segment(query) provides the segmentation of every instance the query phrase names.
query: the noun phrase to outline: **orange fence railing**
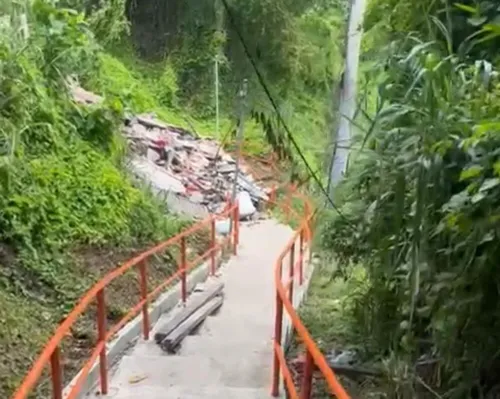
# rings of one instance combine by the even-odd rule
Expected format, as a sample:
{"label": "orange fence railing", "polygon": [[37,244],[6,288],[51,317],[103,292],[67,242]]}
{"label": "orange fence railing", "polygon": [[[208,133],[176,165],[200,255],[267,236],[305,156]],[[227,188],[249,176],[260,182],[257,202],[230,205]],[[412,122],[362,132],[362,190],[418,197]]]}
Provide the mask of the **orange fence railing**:
{"label": "orange fence railing", "polygon": [[[108,370],[106,344],[125,324],[142,311],[142,326],[144,339],[149,340],[150,326],[148,308],[148,303],[160,294],[164,289],[175,281],[180,280],[182,301],[186,302],[187,295],[187,272],[193,267],[210,258],[210,273],[215,275],[216,267],[216,256],[226,245],[231,245],[235,255],[239,241],[239,213],[238,204],[227,207],[223,213],[211,216],[172,238],[150,249],[125,263],[121,266],[107,274],[84,295],[70,313],[60,325],[41,353],[17,390],[11,399],[26,399],[38,383],[45,368],[50,366],[50,374],[52,386],[52,398],[57,399],[63,399],[63,384],[60,348],[63,340],[68,334],[80,315],[93,303],[97,303],[97,343],[88,359],[79,373],[75,383],[64,398],[73,399],[78,396],[87,377],[95,362],[99,359],[100,383],[101,394],[106,395],[108,391]],[[108,330],[106,326],[107,315],[105,297],[105,288],[116,279],[137,265],[138,269],[139,289],[141,299],[119,322]],[[177,271],[170,276],[162,283],[149,292],[147,278],[147,262],[150,257],[161,253],[177,244],[180,249],[180,258]],[[196,233],[210,228],[210,248],[204,253],[191,261],[187,260],[187,238]],[[232,226],[230,234],[220,242],[216,242],[216,220],[229,217]]]}
{"label": "orange fence railing", "polygon": [[[331,393],[338,398],[343,399],[350,398],[342,386],[338,381],[334,373],[295,310],[293,303],[294,286],[297,281],[300,286],[304,281],[304,254],[311,250],[310,246],[312,241],[312,225],[314,216],[309,200],[297,190],[295,185],[285,188],[286,194],[286,201],[277,200],[277,189],[273,189],[270,196],[270,206],[277,205],[281,207],[285,214],[287,219],[296,218],[299,226],[278,258],[275,267],[276,302],[275,325],[275,330],[273,342],[274,355],[272,384],[271,395],[278,398],[280,391],[280,376],[282,374],[289,399],[310,399],[312,394],[313,371],[318,368],[325,380]],[[290,370],[288,366],[282,344],[284,312],[285,310],[290,319],[292,327],[304,345],[305,353],[305,362],[300,389],[298,393]],[[292,207],[293,198],[301,201],[305,214],[299,215]],[[288,279],[284,282],[283,277],[284,262],[286,258],[288,262]],[[298,249],[298,258],[294,259]]]}
{"label": "orange fence railing", "polygon": [[[79,395],[84,383],[97,359],[100,373],[100,390],[102,395],[108,394],[108,370],[106,344],[125,324],[142,311],[142,327],[144,339],[149,340],[150,327],[148,304],[173,282],[180,280],[181,298],[185,303],[187,296],[187,272],[196,265],[210,258],[210,273],[215,274],[217,253],[229,244],[236,255],[239,239],[239,211],[237,203],[233,205],[229,204],[221,214],[211,216],[172,238],[154,247],[130,260],[106,275],[84,295],[63,322],[59,326],[11,399],[26,399],[38,383],[46,367],[50,368],[53,399],[63,399],[63,385],[60,346],[78,319],[91,304],[97,303],[97,343],[74,383],[64,399],[74,399]],[[323,376],[332,394],[341,399],[349,399],[349,396],[340,384],[308,331],[301,321],[293,305],[293,295],[296,279],[301,286],[304,281],[304,257],[307,252],[311,253],[313,213],[309,200],[297,190],[296,185],[284,187],[287,194],[284,202],[277,198],[278,188],[273,188],[269,195],[269,207],[278,206],[283,210],[287,220],[294,217],[299,226],[277,260],[275,267],[276,301],[275,332],[273,342],[274,362],[271,394],[275,397],[279,396],[280,374],[284,377],[286,391],[291,399],[311,399],[313,371],[317,368]],[[134,267],[138,267],[139,291],[141,299],[119,322],[108,329],[106,325],[107,317],[105,294],[105,288],[118,278]],[[282,329],[285,310],[293,328],[304,345],[306,360],[299,395],[287,364],[282,342],[283,333]],[[177,270],[156,288],[149,292],[147,280],[148,260],[175,245],[179,245],[180,253]],[[187,261],[187,237],[208,228],[210,229],[210,247],[206,252],[191,261]],[[231,223],[230,234],[220,242],[216,241],[216,220],[230,217]],[[299,200],[303,208],[303,215],[293,210],[293,200]],[[284,261],[288,258],[288,281],[282,281]],[[273,160],[268,160],[269,165],[275,166]],[[298,247],[298,257],[294,257]]]}

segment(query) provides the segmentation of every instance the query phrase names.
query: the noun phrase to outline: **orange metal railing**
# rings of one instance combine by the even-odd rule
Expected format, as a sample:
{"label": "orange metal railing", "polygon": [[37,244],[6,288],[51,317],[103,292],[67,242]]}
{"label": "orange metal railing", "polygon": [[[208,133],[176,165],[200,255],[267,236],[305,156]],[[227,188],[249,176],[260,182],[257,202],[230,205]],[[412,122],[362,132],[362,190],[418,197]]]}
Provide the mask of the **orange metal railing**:
{"label": "orange metal railing", "polygon": [[[276,197],[277,189],[273,190],[270,196],[270,204],[281,206],[287,219],[294,217],[299,222],[299,226],[290,240],[276,261],[275,268],[276,302],[275,325],[275,331],[273,343],[274,354],[272,384],[271,395],[278,398],[280,391],[280,376],[282,374],[289,399],[310,399],[312,394],[312,385],[313,373],[316,368],[321,372],[332,394],[341,399],[346,399],[350,398],[338,380],[294,308],[293,301],[294,286],[297,279],[300,286],[304,281],[304,254],[311,250],[310,246],[312,241],[312,225],[314,216],[310,202],[306,197],[296,190],[296,186],[292,185],[286,188],[287,193],[285,202],[278,201]],[[282,346],[284,310],[290,318],[292,327],[304,345],[305,351],[305,364],[300,389],[300,396],[296,387],[290,370],[287,364],[285,354]],[[304,208],[304,215],[299,215],[292,209],[292,202],[294,198],[300,200]],[[284,281],[283,277],[284,261],[288,257],[288,279]],[[296,249],[298,247],[298,259],[295,259]]]}
{"label": "orange metal railing", "polygon": [[[63,340],[79,317],[94,301],[97,305],[97,318],[98,342],[79,374],[77,380],[65,397],[71,399],[77,397],[94,363],[99,359],[100,381],[100,390],[103,395],[108,394],[108,370],[106,344],[125,324],[142,311],[143,335],[145,340],[149,339],[150,326],[148,308],[148,303],[176,280],[181,279],[181,299],[186,302],[187,292],[187,273],[191,268],[210,257],[210,266],[211,274],[215,274],[217,253],[230,243],[235,255],[239,241],[239,210],[237,204],[229,205],[220,215],[213,215],[176,236],[137,256],[105,276],[88,291],[58,328],[47,344],[18,389],[11,399],[26,399],[37,384],[45,368],[50,365],[53,399],[63,399],[63,385],[60,347]],[[279,396],[280,374],[284,377],[286,391],[291,399],[311,399],[313,372],[317,367],[325,379],[332,394],[341,399],[351,398],[342,387],[295,310],[293,304],[293,295],[296,278],[301,286],[304,281],[304,258],[310,247],[312,240],[312,226],[314,215],[308,198],[298,192],[295,185],[283,186],[287,193],[284,203],[277,199],[278,188],[271,189],[268,206],[280,206],[287,219],[294,218],[300,225],[276,261],[275,269],[276,299],[275,330],[273,343],[274,357],[272,387],[271,394],[275,397]],[[115,325],[108,330],[106,324],[105,288],[116,279],[137,265],[141,300]],[[293,328],[304,344],[306,358],[299,396],[282,347],[284,310],[289,317]],[[164,251],[174,245],[180,245],[180,258],[177,271],[152,291],[148,292],[147,277],[147,262],[150,257]],[[187,251],[186,242],[189,235],[210,227],[210,249],[189,263],[187,260]],[[225,240],[216,243],[215,226],[216,219],[231,218],[232,232]],[[304,214],[300,215],[292,209],[293,199],[301,200],[304,208]],[[288,257],[288,281],[283,281],[283,264]],[[269,165],[275,166],[273,160],[267,160]],[[298,258],[294,257],[298,247]]]}
{"label": "orange metal railing", "polygon": [[[79,374],[75,383],[64,398],[73,399],[77,397],[94,363],[99,359],[100,381],[100,390],[103,395],[108,394],[108,370],[106,344],[125,324],[142,311],[142,326],[144,339],[149,340],[150,326],[148,308],[148,303],[157,296],[168,286],[180,278],[182,299],[185,303],[187,296],[187,272],[196,265],[210,258],[210,274],[215,274],[217,253],[229,244],[236,255],[239,239],[239,212],[238,205],[234,204],[218,215],[213,215],[176,236],[158,245],[130,260],[106,275],[86,293],[58,328],[41,353],[17,390],[11,399],[24,399],[28,397],[39,381],[45,368],[50,365],[50,371],[52,386],[52,398],[57,399],[63,399],[63,385],[60,347],[63,340],[79,317],[95,301],[97,305],[97,319],[98,341],[89,358],[85,363]],[[106,326],[106,315],[105,288],[116,279],[137,265],[141,300],[115,325],[109,330]],[[174,245],[180,245],[180,259],[177,270],[161,284],[149,293],[147,279],[147,262],[150,257],[164,251]],[[203,254],[188,263],[187,256],[187,239],[190,235],[210,227],[210,248]],[[215,226],[216,220],[230,217],[232,225],[231,234],[220,242],[216,242]]]}

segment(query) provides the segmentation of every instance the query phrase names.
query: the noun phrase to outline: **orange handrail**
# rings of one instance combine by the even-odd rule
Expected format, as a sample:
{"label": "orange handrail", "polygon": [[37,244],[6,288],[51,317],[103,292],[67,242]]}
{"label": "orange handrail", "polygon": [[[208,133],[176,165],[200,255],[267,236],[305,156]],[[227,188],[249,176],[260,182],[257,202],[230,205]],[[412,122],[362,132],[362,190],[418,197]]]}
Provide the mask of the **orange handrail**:
{"label": "orange handrail", "polygon": [[[67,395],[65,399],[74,399],[80,392],[83,384],[97,358],[99,359],[101,394],[108,394],[108,370],[106,344],[124,325],[142,310],[143,333],[145,340],[149,339],[150,322],[147,303],[160,294],[163,289],[180,277],[182,301],[186,301],[187,291],[187,271],[195,265],[210,257],[210,272],[215,274],[215,254],[228,243],[232,245],[235,255],[239,241],[239,212],[238,205],[234,204],[220,214],[211,216],[179,234],[140,254],[106,275],[83,295],[71,312],[59,326],[11,399],[26,399],[37,384],[45,367],[50,363],[53,399],[63,399],[63,384],[60,357],[60,344],[78,318],[95,299],[97,303],[97,318],[98,342]],[[300,219],[300,225],[278,258],[275,269],[276,299],[276,314],[275,333],[273,345],[274,358],[272,396],[279,396],[279,386],[280,370],[283,375],[288,393],[292,399],[310,399],[313,370],[315,366],[321,371],[332,393],[341,399],[350,399],[348,395],[339,382],[296,312],[292,302],[295,277],[298,271],[299,285],[303,284],[304,253],[309,249],[312,238],[312,208],[307,198],[291,186],[287,200],[283,206],[288,219],[291,215]],[[110,283],[138,264],[141,299],[118,323],[108,330],[106,328],[106,308],[104,290]],[[306,361],[300,396],[296,390],[292,376],[287,364],[281,342],[284,309],[286,310],[297,333],[304,343],[306,350]],[[165,250],[173,244],[180,244],[181,254],[178,270],[152,291],[148,293],[147,280],[147,263],[148,258]],[[186,237],[210,226],[211,245],[207,251],[189,263],[186,258]],[[218,244],[215,240],[215,220],[226,217],[231,218],[234,227],[230,236]],[[301,218],[292,208],[292,197],[300,199],[304,203],[305,215]],[[288,255],[290,260],[289,279],[285,284],[282,280],[283,262]],[[269,196],[269,205],[278,203],[276,196],[277,189],[273,188]],[[297,244],[299,249],[299,257],[295,260]]]}
{"label": "orange handrail", "polygon": [[[278,258],[275,265],[276,307],[275,322],[273,376],[271,394],[275,397],[279,397],[280,375],[280,370],[285,381],[285,387],[290,397],[294,399],[310,399],[312,392],[312,380],[314,368],[317,367],[325,379],[331,393],[340,399],[349,399],[350,397],[337,379],[335,374],[329,365],[295,310],[293,303],[293,293],[295,277],[295,272],[298,268],[299,276],[298,281],[301,286],[303,281],[304,252],[309,249],[312,239],[312,231],[311,226],[314,216],[309,200],[292,186],[287,189],[287,199],[282,206],[288,219],[291,213],[300,220],[300,225]],[[285,310],[290,318],[292,326],[304,344],[306,355],[304,371],[299,396],[285,359],[282,343],[283,310]],[[292,208],[292,197],[300,199],[304,206],[304,216],[298,215]],[[283,282],[283,260],[289,256],[289,281]],[[270,204],[279,203],[276,199],[276,188],[270,196]],[[299,252],[298,260],[295,261],[295,249],[298,244]]]}
{"label": "orange handrail", "polygon": [[[98,342],[88,359],[81,370],[75,383],[67,394],[66,399],[74,399],[80,392],[83,384],[97,358],[99,359],[101,394],[108,394],[108,372],[106,344],[124,325],[142,310],[143,318],[143,335],[145,340],[149,339],[150,325],[149,321],[148,304],[151,300],[160,294],[163,289],[180,277],[181,283],[181,299],[186,302],[187,290],[187,271],[202,261],[210,257],[210,274],[215,274],[215,259],[216,253],[228,244],[232,245],[235,255],[239,239],[239,211],[237,202],[219,215],[212,215],[175,236],[140,254],[107,274],[83,295],[77,304],[66,318],[59,326],[52,337],[46,345],[19,387],[11,399],[26,399],[38,382],[46,366],[50,363],[53,399],[63,399],[63,384],[60,357],[60,345],[63,340],[79,317],[95,299],[97,303],[97,318]],[[104,290],[113,281],[132,268],[139,265],[139,276],[141,300],[114,326],[107,331],[106,327],[106,310]],[[181,259],[178,266],[178,270],[152,291],[148,293],[147,280],[147,263],[148,258],[165,250],[175,244],[180,244],[181,250]],[[189,263],[186,257],[186,238],[193,234],[207,227],[211,228],[211,244],[209,249],[203,254]],[[222,218],[231,218],[234,227],[231,234],[219,243],[215,242],[215,221]]]}

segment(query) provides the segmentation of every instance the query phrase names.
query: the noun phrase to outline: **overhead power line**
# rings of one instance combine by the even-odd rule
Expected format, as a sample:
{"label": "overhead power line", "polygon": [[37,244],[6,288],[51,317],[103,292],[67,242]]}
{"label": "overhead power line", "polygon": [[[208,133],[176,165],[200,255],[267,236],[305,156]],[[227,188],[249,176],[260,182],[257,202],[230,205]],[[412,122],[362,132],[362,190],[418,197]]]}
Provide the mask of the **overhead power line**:
{"label": "overhead power line", "polygon": [[354,228],[354,226],[334,203],[317,175],[307,161],[280,112],[278,106],[271,93],[262,75],[237,24],[230,8],[226,0],[221,0],[230,22],[244,49],[245,53],[251,64],[257,76],[258,80],[277,115],[278,120],[282,125],[286,132],[289,140],[292,144],[308,171],[310,175],[317,184],[323,194],[331,205],[338,213],[341,217],[347,221],[352,228]]}

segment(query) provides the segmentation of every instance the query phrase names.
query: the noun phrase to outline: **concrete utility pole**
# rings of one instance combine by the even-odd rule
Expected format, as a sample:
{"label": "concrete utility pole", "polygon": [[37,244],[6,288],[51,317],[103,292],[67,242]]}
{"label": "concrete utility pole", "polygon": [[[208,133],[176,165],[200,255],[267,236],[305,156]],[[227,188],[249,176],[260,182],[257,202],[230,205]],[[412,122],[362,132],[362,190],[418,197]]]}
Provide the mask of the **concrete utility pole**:
{"label": "concrete utility pole", "polygon": [[335,187],[343,178],[347,170],[349,155],[349,149],[351,142],[351,120],[353,119],[356,109],[356,100],[357,80],[361,42],[363,34],[362,26],[364,14],[366,6],[366,0],[351,0],[350,6],[346,39],[345,66],[340,85],[339,123],[336,138],[334,141],[331,167],[329,173],[329,184],[328,184],[330,195]]}
{"label": "concrete utility pole", "polygon": [[236,141],[237,150],[236,156],[234,181],[231,199],[231,202],[233,205],[236,199],[237,188],[237,184],[239,173],[239,169],[241,154],[241,148],[243,140],[244,128],[245,106],[245,102],[248,91],[248,83],[247,79],[244,79],[238,94],[239,104],[240,108],[239,123]]}
{"label": "concrete utility pole", "polygon": [[[219,95],[219,88],[220,90],[219,81],[219,68],[221,56],[221,48],[218,48],[215,56],[214,69],[215,91],[215,97],[216,119],[216,140],[220,140],[220,118]],[[218,33],[222,35],[223,25],[224,11],[220,4],[221,3],[217,0],[215,2],[215,10],[216,28]]]}
{"label": "concrete utility pole", "polygon": [[216,120],[216,140],[218,141],[220,140],[220,136],[219,109],[219,55],[218,53],[215,57],[214,69],[215,85],[215,98]]}

